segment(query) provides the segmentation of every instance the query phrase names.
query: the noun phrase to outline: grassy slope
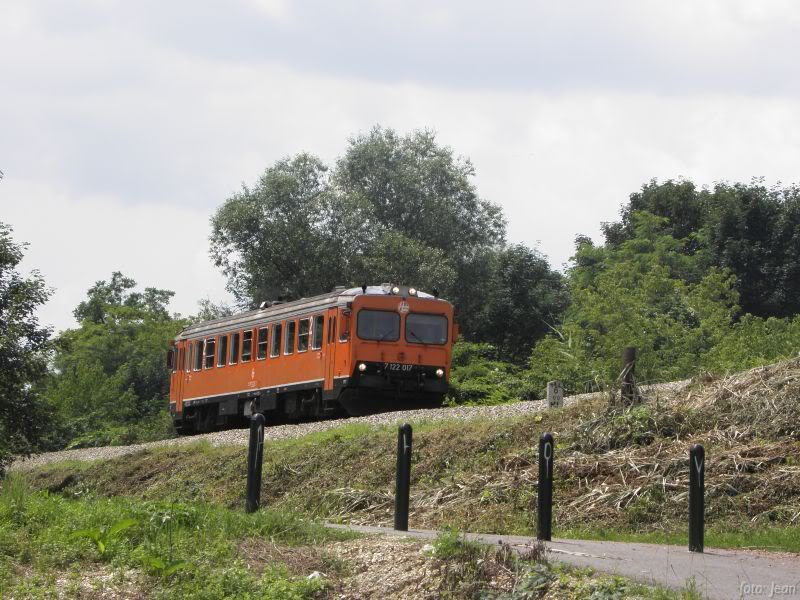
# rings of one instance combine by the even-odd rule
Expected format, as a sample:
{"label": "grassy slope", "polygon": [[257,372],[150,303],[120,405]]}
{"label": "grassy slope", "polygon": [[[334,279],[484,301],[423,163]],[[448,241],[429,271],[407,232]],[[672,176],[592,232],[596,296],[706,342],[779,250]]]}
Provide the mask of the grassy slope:
{"label": "grassy slope", "polygon": [[[737,381],[695,386],[689,398],[649,404],[631,411],[610,413],[601,401],[516,419],[486,422],[415,424],[411,525],[499,533],[533,534],[535,526],[536,441],[542,431],[555,431],[557,442],[554,535],[686,543],[688,444],[705,443],[707,458],[707,546],[759,547],[800,551],[800,537],[797,526],[800,513],[800,442],[796,431],[788,430],[800,401],[800,365],[796,361],[778,371],[762,373],[755,382]],[[351,425],[296,440],[266,443],[262,497],[264,504],[333,521],[390,524],[393,503],[395,431]],[[241,448],[216,448],[200,443],[188,447],[162,448],[98,464],[59,464],[31,473],[34,486],[76,494],[88,491],[106,496],[131,495],[148,499],[209,502],[239,508],[245,484],[245,451]],[[755,420],[742,407],[752,384],[765,388],[759,393],[768,400]],[[764,414],[774,404],[774,419]],[[780,385],[770,397],[770,385]]]}

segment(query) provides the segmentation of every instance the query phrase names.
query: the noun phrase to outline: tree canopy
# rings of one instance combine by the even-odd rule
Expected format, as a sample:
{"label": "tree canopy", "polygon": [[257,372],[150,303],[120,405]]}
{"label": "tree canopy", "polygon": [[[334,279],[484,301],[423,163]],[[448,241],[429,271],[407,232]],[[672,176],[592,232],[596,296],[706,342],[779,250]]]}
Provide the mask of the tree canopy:
{"label": "tree canopy", "polygon": [[353,137],[332,170],[308,153],[280,160],[266,170],[253,188],[246,187],[226,200],[212,218],[211,257],[228,277],[228,286],[241,306],[253,306],[266,299],[307,296],[328,291],[336,285],[358,285],[365,282],[399,282],[430,290],[435,288],[456,305],[463,333],[472,339],[486,331],[498,332],[508,318],[527,312],[534,315],[531,326],[527,321],[522,333],[498,341],[504,355],[521,361],[544,328],[542,318],[557,320],[564,306],[563,293],[559,293],[560,278],[541,256],[505,246],[505,221],[500,207],[479,196],[473,182],[473,164],[439,144],[431,131],[417,131],[404,136],[378,126],[367,133]]}
{"label": "tree canopy", "polygon": [[0,222],[0,476],[14,454],[28,454],[46,431],[49,425],[48,413],[37,392],[37,384],[45,374],[50,332],[48,328],[39,325],[35,311],[48,299],[50,293],[39,273],[35,271],[25,278],[17,269],[23,257],[25,245],[13,242],[11,227]]}
{"label": "tree canopy", "polygon": [[128,425],[134,426],[165,412],[169,390],[169,373],[165,365],[165,354],[175,335],[186,322],[171,316],[167,305],[174,292],[148,287],[142,292],[136,291],[136,281],[115,271],[110,279],[98,281],[88,290],[86,299],[79,304],[74,313],[79,322],[79,328],[64,331],[55,341],[54,367],[46,387],[46,394],[65,426],[59,431],[62,442],[87,436],[85,443],[109,443],[112,428]]}

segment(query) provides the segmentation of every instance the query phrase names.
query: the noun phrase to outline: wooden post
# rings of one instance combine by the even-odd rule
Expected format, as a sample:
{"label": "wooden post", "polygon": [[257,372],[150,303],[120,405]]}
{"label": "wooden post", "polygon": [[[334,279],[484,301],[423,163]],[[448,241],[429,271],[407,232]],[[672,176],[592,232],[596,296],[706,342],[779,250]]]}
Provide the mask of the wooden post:
{"label": "wooden post", "polygon": [[636,347],[626,347],[623,352],[622,358],[623,368],[621,376],[622,382],[621,397],[623,405],[630,406],[636,404],[640,400],[635,381],[635,373],[636,351]]}

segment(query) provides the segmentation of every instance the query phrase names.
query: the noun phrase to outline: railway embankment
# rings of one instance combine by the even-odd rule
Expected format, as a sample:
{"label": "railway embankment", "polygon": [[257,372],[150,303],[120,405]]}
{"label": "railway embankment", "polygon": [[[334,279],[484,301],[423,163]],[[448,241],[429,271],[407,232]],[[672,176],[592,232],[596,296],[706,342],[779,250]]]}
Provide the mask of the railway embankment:
{"label": "railway embankment", "polygon": [[[556,445],[554,525],[557,535],[682,543],[685,535],[689,444],[704,443],[707,457],[706,480],[708,545],[774,547],[800,552],[800,463],[800,360],[794,360],[715,380],[693,381],[645,394],[645,403],[634,408],[612,410],[603,396],[569,398],[562,409],[546,409],[539,403],[386,414],[338,422],[321,422],[269,428],[265,449],[262,500],[267,506],[289,509],[331,521],[385,526],[392,523],[396,422],[409,420],[415,428],[410,521],[413,526],[435,529],[453,527],[466,531],[529,535],[535,530],[536,441],[543,430],[555,433]],[[37,486],[67,493],[84,491],[107,496],[128,495],[190,501],[203,500],[237,508],[242,502],[245,485],[245,431],[230,431],[127,450],[125,457],[107,458],[92,453],[93,463],[76,458],[47,465],[31,463],[30,476]],[[92,449],[77,452],[100,453],[117,449]]]}
{"label": "railway embankment", "polygon": [[[381,576],[393,573],[409,598],[456,588],[451,597],[466,597],[477,589],[504,589],[533,582],[548,585],[576,576],[528,561],[523,566],[492,550],[473,549],[445,536],[435,561],[430,547],[399,542],[342,539],[312,525],[322,520],[348,524],[391,525],[392,517],[397,422],[410,421],[414,426],[410,527],[514,535],[533,535],[536,521],[537,440],[544,430],[555,435],[554,536],[685,544],[689,445],[702,442],[706,449],[706,546],[800,553],[800,428],[800,363],[798,359],[722,378],[690,381],[645,392],[641,406],[613,409],[602,395],[569,398],[562,409],[546,409],[540,402],[385,414],[342,421],[326,421],[269,428],[267,435],[261,496],[264,509],[255,515],[243,515],[247,431],[235,430],[132,447],[89,449],[44,455],[17,465],[11,475],[32,491],[27,496],[3,489],[9,514],[3,540],[34,558],[11,562],[34,573],[63,571],[77,559],[94,582],[120,576],[134,591],[153,584],[166,591],[197,584],[199,574],[166,574],[183,560],[186,570],[202,566],[220,589],[246,579],[251,586],[294,586],[308,597],[314,593],[314,570],[324,574],[331,587],[358,597],[366,589],[380,589]],[[83,545],[69,534],[82,522],[87,533]],[[600,584],[577,577],[572,584],[583,591]],[[133,521],[129,533],[112,534],[115,525]],[[90,537],[111,548],[110,555],[93,548]],[[670,597],[657,591],[638,591],[644,597]]]}

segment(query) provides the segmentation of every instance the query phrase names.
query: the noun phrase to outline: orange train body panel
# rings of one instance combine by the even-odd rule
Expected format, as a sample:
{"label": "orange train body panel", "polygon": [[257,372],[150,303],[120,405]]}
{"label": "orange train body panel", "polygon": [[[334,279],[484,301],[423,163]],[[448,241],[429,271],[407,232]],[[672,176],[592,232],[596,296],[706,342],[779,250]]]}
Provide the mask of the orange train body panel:
{"label": "orange train body panel", "polygon": [[449,380],[452,344],[457,335],[451,303],[409,288],[385,284],[366,288],[336,289],[330,293],[286,303],[279,303],[225,318],[193,325],[179,334],[171,351],[170,411],[179,430],[208,430],[224,422],[247,417],[255,411],[290,417],[319,416],[345,408],[351,414],[404,407],[415,401],[441,401]]}

